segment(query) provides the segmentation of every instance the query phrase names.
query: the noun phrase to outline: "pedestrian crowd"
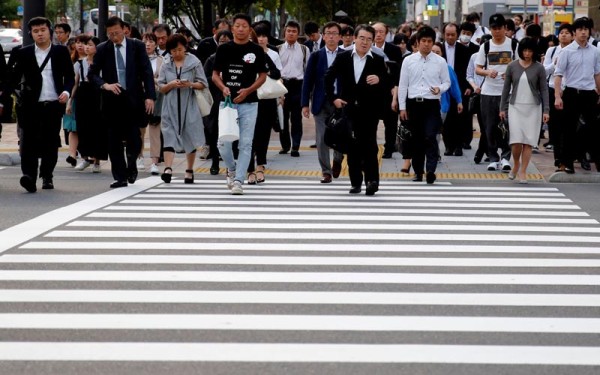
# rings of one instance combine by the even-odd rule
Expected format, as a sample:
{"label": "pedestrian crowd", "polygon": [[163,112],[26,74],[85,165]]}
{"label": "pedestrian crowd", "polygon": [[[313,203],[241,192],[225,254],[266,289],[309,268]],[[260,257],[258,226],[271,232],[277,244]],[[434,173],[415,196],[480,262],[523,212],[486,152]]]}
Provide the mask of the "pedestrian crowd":
{"label": "pedestrian crowd", "polygon": [[[302,118],[314,117],[318,160],[322,175],[320,182],[326,184],[339,177],[346,155],[352,195],[361,192],[364,184],[366,195],[374,195],[379,189],[377,130],[380,120],[384,127],[383,159],[390,159],[395,151],[403,155],[402,173],[414,172],[413,181],[435,182],[441,142],[446,157],[463,156],[463,150],[472,148],[474,115],[478,120],[481,136],[473,159],[477,165],[486,160],[487,170],[507,173],[509,179],[527,184],[527,166],[548,130],[545,150],[553,152],[557,171],[575,174],[574,162],[579,162],[584,170],[600,169],[599,117],[600,53],[592,36],[593,20],[583,17],[557,28],[557,35],[542,36],[542,28],[518,15],[511,19],[495,13],[484,27],[477,13],[471,13],[462,24],[448,23],[439,31],[426,25],[401,24],[394,33],[387,24],[356,25],[348,18],[320,25],[308,21],[302,29],[298,22],[289,20],[282,31],[283,40],[274,39],[269,21],[253,22],[247,14],[215,21],[212,35],[198,41],[186,27],[175,30],[162,23],[143,35],[116,16],[106,20],[107,41],[83,34],[71,39],[69,24],[53,25],[44,17],[32,18],[25,27],[35,43],[12,50],[8,63],[0,61],[0,116],[15,96],[23,171],[19,184],[29,192],[37,191],[37,179],[42,178],[42,189],[54,189],[53,172],[57,162],[61,127],[69,147],[66,162],[78,171],[101,172],[100,161],[111,159],[112,189],[135,183],[139,171],[146,169],[143,145],[147,134],[150,143],[148,171],[170,184],[175,153],[186,155],[185,183],[194,183],[195,158],[211,159],[210,175],[219,175],[221,159],[226,168],[227,186],[234,195],[243,194],[243,184],[264,184],[268,147],[272,131],[279,133],[280,154],[299,158],[303,129]],[[307,39],[301,44],[301,30]],[[340,126],[347,132],[340,138]]]}

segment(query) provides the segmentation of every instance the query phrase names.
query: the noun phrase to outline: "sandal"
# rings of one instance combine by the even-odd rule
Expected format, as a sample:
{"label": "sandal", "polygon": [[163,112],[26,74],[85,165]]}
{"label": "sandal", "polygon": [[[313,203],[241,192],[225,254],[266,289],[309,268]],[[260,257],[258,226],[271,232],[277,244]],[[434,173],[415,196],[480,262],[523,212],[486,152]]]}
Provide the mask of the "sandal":
{"label": "sandal", "polygon": [[256,178],[256,174],[254,172],[250,172],[249,174],[248,172],[248,185],[255,185],[257,182]]}
{"label": "sandal", "polygon": [[[256,174],[257,178],[256,182],[257,184],[264,183],[265,181],[265,177],[264,173],[265,169],[264,166],[259,166],[261,167],[257,167]],[[257,169],[260,168],[262,169]]]}
{"label": "sandal", "polygon": [[[172,174],[172,168],[170,167],[166,167],[164,170],[163,175],[162,173],[161,178],[165,183],[169,183],[171,182]],[[171,171],[169,172],[171,173],[167,173],[167,170]]]}
{"label": "sandal", "polygon": [[187,174],[191,174],[191,178],[185,177],[184,179],[184,183],[187,184],[193,184],[194,182],[194,178],[193,169],[186,169],[185,172]]}
{"label": "sandal", "polygon": [[408,168],[403,168],[399,171],[402,171],[400,172],[406,174],[410,174],[410,169],[412,165],[412,163],[408,163]]}

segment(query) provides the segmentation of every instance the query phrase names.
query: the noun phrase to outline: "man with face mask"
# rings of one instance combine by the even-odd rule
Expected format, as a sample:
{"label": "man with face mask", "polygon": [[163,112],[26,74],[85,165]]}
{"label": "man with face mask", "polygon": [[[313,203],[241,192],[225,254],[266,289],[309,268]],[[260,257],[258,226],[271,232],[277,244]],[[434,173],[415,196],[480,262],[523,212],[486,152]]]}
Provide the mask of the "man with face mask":
{"label": "man with face mask", "polygon": [[471,42],[479,46],[480,42],[481,36],[486,34],[490,34],[490,30],[481,25],[481,19],[479,13],[473,12],[466,16],[466,22],[472,23],[475,27],[475,31],[471,40]]}

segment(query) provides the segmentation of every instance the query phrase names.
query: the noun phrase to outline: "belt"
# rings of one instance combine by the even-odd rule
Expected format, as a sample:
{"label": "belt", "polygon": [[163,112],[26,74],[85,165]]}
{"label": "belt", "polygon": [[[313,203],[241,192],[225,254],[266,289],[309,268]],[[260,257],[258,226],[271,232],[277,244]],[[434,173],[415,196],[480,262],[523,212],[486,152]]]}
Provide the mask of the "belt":
{"label": "belt", "polygon": [[302,79],[290,78],[283,78],[283,81],[286,82],[300,82],[304,81]]}
{"label": "belt", "polygon": [[595,90],[587,90],[579,89],[571,87],[566,87],[565,90],[570,90],[575,91],[579,94],[580,93],[588,93],[595,92]]}
{"label": "belt", "polygon": [[439,99],[429,99],[421,97],[417,97],[413,98],[408,98],[408,101],[419,102],[439,102]]}
{"label": "belt", "polygon": [[59,102],[56,100],[54,101],[42,101],[38,102],[39,105],[46,106],[54,104]]}

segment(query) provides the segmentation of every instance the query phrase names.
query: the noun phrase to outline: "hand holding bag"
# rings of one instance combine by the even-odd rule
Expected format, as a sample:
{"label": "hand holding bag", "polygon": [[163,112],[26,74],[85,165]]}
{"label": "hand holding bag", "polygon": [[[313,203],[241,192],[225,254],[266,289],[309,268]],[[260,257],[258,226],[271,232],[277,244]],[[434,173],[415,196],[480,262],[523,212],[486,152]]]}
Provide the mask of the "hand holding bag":
{"label": "hand holding bag", "polygon": [[351,145],[354,140],[354,135],[352,125],[351,116],[347,113],[349,112],[347,107],[343,107],[335,110],[331,116],[327,119],[324,137],[324,141],[326,145],[341,153],[348,153]]}
{"label": "hand holding bag", "polygon": [[508,142],[509,140],[509,131],[508,120],[502,120],[498,123],[497,128],[498,129],[501,139],[502,140]]}
{"label": "hand holding bag", "polygon": [[218,119],[218,126],[219,130],[218,139],[221,142],[231,142],[235,141],[239,139],[239,125],[238,114],[237,109],[235,109],[231,100],[231,96],[226,97],[224,102],[220,105]]}
{"label": "hand holding bag", "polygon": [[278,98],[285,95],[288,91],[287,89],[281,81],[282,80],[276,80],[267,76],[266,81],[259,87],[257,91],[257,95],[259,99],[273,99]]}

